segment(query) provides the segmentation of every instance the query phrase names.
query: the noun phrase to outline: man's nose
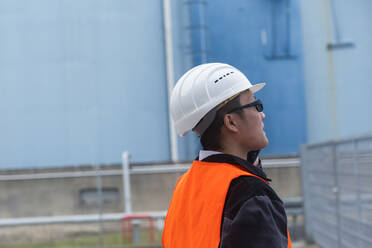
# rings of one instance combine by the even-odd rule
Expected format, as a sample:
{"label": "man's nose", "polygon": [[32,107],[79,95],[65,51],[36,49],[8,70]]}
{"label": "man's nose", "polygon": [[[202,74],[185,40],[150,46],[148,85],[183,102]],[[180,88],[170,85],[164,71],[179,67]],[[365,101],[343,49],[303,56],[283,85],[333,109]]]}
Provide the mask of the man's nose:
{"label": "man's nose", "polygon": [[263,120],[267,117],[266,116],[264,112],[260,112],[262,117],[262,121]]}

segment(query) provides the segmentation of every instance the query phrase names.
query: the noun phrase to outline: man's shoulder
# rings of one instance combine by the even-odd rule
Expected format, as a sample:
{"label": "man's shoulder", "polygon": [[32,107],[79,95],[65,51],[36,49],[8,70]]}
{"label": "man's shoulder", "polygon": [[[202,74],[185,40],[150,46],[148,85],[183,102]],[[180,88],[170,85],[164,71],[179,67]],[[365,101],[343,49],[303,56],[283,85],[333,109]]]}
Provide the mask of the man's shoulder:
{"label": "man's shoulder", "polygon": [[252,198],[257,197],[264,196],[268,201],[275,202],[275,206],[276,204],[282,205],[282,201],[273,189],[267,184],[261,180],[255,177],[249,176],[240,176],[240,177],[233,179],[230,184],[227,195],[226,196],[224,212],[229,216],[232,217],[236,214],[244,203]]}
{"label": "man's shoulder", "polygon": [[231,195],[235,197],[243,199],[246,198],[246,199],[255,196],[260,196],[264,195],[274,201],[280,201],[281,203],[281,200],[274,190],[270,185],[266,183],[262,180],[258,178],[250,176],[241,176],[232,180],[229,187],[228,196]]}

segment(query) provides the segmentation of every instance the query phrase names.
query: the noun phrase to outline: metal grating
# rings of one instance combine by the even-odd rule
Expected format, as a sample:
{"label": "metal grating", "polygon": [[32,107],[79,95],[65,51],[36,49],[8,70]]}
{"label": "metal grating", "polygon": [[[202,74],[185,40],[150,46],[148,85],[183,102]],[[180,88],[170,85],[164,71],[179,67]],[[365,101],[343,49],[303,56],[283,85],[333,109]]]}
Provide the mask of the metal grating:
{"label": "metal grating", "polygon": [[352,138],[343,140],[303,146],[301,150],[301,158],[305,216],[306,221],[305,226],[307,237],[325,248],[339,248],[372,247],[372,138],[372,134],[367,136]]}

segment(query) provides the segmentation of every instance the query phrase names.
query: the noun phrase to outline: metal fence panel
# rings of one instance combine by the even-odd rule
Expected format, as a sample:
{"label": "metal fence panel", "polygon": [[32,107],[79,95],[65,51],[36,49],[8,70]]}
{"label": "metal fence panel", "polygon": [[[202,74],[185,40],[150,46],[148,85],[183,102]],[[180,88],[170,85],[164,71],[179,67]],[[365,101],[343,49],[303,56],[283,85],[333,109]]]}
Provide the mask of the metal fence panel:
{"label": "metal fence panel", "polygon": [[366,136],[303,146],[301,150],[302,175],[305,210],[305,228],[308,239],[313,240],[325,248],[372,247],[372,135],[366,135]]}

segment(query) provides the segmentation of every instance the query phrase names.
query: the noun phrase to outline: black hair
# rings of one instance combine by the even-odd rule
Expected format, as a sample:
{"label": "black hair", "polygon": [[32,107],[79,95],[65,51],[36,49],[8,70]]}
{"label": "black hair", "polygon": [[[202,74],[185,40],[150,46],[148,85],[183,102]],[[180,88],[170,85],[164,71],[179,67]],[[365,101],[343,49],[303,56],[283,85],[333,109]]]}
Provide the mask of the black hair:
{"label": "black hair", "polygon": [[[221,144],[221,127],[223,126],[224,122],[224,116],[230,111],[235,108],[240,106],[240,93],[238,96],[234,98],[225,105],[220,109],[217,112],[215,118],[212,123],[201,136],[200,138],[200,142],[204,150],[212,150],[217,151],[221,149],[222,149]],[[241,117],[242,117],[243,110],[238,110],[233,112],[236,113]]]}

